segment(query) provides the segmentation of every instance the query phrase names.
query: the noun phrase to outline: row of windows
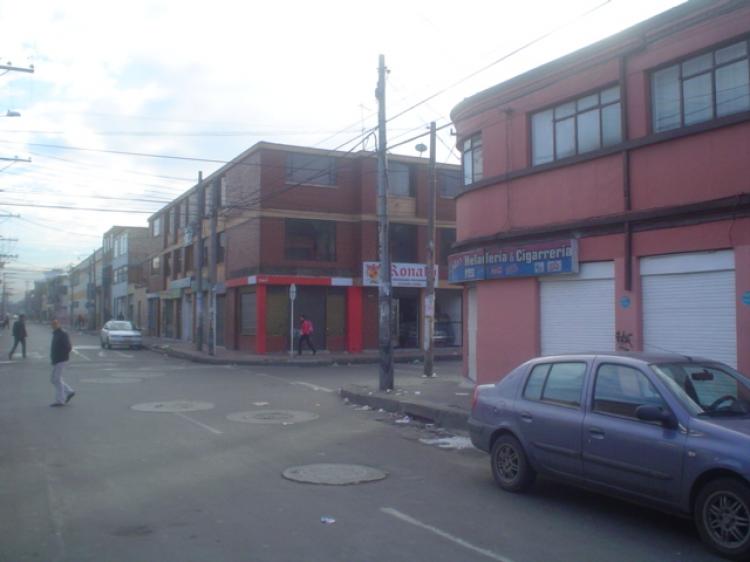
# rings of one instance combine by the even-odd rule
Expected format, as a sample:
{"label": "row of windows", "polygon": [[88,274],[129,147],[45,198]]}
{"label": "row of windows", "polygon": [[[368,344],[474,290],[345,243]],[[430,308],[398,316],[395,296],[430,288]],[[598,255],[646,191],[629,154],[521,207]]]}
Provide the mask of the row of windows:
{"label": "row of windows", "polygon": [[[748,40],[743,40],[660,69],[651,74],[651,98],[652,130],[656,133],[696,124],[750,110],[750,70],[748,60]],[[536,166],[615,145],[623,141],[621,116],[622,106],[620,87],[615,85],[534,113],[530,119],[532,165]],[[476,134],[464,140],[462,145],[463,185],[475,183],[483,178],[482,135]]]}
{"label": "row of windows", "polygon": [[[645,375],[637,369],[623,365],[613,364],[604,364],[599,367],[596,374],[592,410],[597,412],[633,418],[637,418],[635,409],[644,404],[660,406],[666,408],[666,404],[659,393]],[[580,407],[587,364],[578,362],[564,362],[560,363],[541,364],[534,367],[526,383],[523,395],[525,399],[575,407]]]}

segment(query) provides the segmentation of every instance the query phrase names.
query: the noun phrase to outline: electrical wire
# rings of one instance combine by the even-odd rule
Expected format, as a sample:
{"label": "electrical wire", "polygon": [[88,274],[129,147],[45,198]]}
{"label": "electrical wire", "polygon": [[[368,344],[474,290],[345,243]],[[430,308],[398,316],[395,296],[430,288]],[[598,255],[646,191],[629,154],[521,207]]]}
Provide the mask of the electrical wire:
{"label": "electrical wire", "polygon": [[107,212],[127,214],[153,214],[153,211],[120,209],[102,208],[81,207],[57,205],[28,204],[9,202],[0,202],[0,206],[31,207],[36,208],[59,209],[78,211],[86,211]]}

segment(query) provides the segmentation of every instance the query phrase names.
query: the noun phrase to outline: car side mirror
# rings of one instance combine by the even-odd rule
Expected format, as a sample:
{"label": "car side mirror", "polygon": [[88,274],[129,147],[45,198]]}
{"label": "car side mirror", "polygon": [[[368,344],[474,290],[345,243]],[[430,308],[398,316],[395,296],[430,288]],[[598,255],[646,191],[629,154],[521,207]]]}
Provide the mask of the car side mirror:
{"label": "car side mirror", "polygon": [[663,426],[674,429],[678,426],[677,421],[672,412],[659,406],[646,404],[648,405],[640,405],[636,410],[636,417],[640,420],[651,422],[660,422]]}

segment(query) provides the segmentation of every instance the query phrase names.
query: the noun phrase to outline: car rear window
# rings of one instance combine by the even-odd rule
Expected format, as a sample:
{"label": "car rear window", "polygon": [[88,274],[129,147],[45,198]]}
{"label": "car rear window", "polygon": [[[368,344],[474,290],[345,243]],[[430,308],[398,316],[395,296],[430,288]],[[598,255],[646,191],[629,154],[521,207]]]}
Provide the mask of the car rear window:
{"label": "car rear window", "polygon": [[531,371],[524,390],[524,398],[531,400],[549,402],[569,406],[580,406],[586,368],[586,363],[576,362],[562,362],[558,363],[536,365]]}

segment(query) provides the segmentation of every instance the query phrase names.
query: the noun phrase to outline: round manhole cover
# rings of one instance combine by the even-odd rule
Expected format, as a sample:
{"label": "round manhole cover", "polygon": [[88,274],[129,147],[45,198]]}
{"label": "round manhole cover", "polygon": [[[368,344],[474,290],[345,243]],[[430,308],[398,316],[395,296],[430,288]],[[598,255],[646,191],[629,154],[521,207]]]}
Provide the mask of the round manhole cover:
{"label": "round manhole cover", "polygon": [[232,421],[247,423],[268,424],[285,424],[285,425],[312,421],[318,418],[318,414],[309,412],[285,410],[258,410],[254,411],[240,412],[230,414],[226,417]]}
{"label": "round manhole cover", "polygon": [[129,383],[134,383],[143,382],[143,379],[134,377],[109,377],[107,378],[90,378],[80,379],[80,382],[89,383],[114,384]]}
{"label": "round manhole cover", "polygon": [[327,485],[350,485],[371,482],[387,478],[387,473],[376,468],[362,465],[338,464],[311,464],[300,466],[290,467],[283,471],[282,476],[289,480],[304,483]]}
{"label": "round manhole cover", "polygon": [[158,412],[175,413],[192,411],[207,410],[211,409],[215,406],[209,402],[179,400],[174,401],[154,402],[132,405],[131,409],[144,412]]}

